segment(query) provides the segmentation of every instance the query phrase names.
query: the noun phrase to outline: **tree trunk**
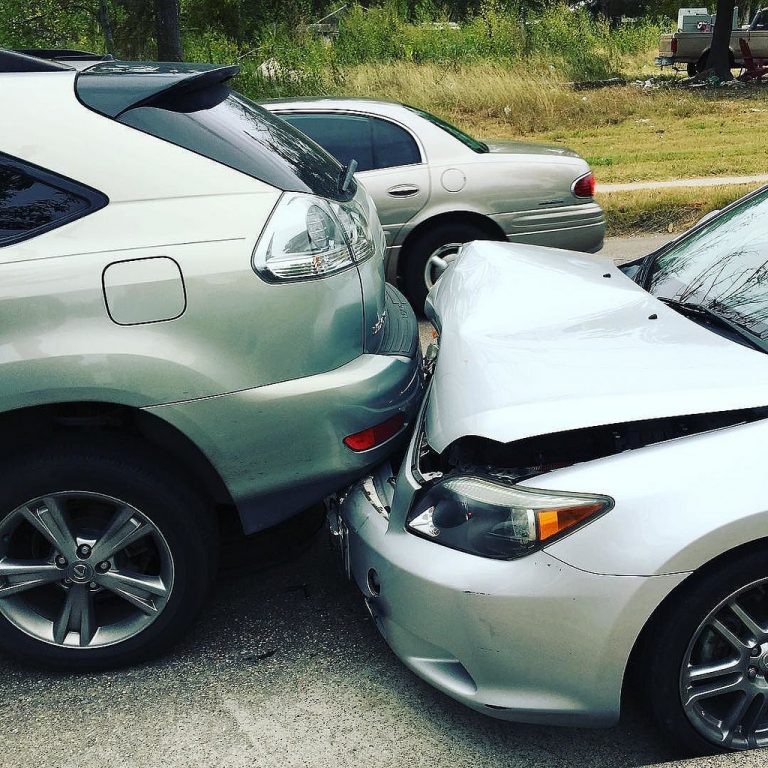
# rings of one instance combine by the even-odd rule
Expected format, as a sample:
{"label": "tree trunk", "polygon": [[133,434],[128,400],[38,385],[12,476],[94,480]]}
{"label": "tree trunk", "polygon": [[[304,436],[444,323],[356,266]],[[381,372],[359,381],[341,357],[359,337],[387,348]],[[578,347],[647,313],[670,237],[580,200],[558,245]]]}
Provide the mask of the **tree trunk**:
{"label": "tree trunk", "polygon": [[154,0],[156,34],[157,46],[157,56],[159,61],[183,61],[183,56],[181,44],[180,19],[180,0]]}
{"label": "tree trunk", "polygon": [[709,54],[706,69],[713,69],[721,80],[732,80],[730,52],[730,42],[733,12],[735,5],[735,0],[717,0],[717,15]]}
{"label": "tree trunk", "polygon": [[107,0],[99,0],[98,17],[98,21],[104,35],[106,52],[111,55],[114,55],[114,42],[113,31],[109,13],[108,4]]}

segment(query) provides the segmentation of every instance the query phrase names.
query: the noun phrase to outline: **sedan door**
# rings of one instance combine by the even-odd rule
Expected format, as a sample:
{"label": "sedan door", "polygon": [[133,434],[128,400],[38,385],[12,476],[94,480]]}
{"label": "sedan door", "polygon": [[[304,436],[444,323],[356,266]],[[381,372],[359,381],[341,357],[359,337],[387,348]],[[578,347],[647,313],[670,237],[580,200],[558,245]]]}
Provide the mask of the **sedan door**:
{"label": "sedan door", "polygon": [[357,113],[321,112],[281,113],[281,117],[306,134],[338,159],[342,164],[347,165],[354,159],[358,164],[357,175],[375,201],[381,222],[387,237],[387,244],[391,245],[400,229],[422,209],[429,199],[430,179],[426,161],[416,140],[405,128],[387,119]]}

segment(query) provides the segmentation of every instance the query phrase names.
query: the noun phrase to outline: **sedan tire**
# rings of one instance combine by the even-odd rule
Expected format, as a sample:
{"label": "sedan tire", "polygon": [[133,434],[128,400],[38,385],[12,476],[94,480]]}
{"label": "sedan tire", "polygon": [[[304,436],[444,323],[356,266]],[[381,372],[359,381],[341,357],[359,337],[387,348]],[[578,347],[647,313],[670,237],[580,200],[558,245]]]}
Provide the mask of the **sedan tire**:
{"label": "sedan tire", "polygon": [[476,240],[495,240],[500,239],[491,235],[487,229],[471,222],[441,223],[416,234],[412,240],[407,243],[403,271],[404,292],[417,313],[423,314],[425,301],[428,293],[440,274],[432,273],[428,267],[430,260],[433,256],[438,256],[449,263],[464,243]]}
{"label": "sedan tire", "polygon": [[218,529],[200,501],[148,446],[98,438],[92,440],[54,444],[11,460],[3,466],[4,483],[0,489],[0,647],[30,664],[71,671],[91,671],[134,663],[162,652],[185,633],[203,605],[215,574]]}
{"label": "sedan tire", "polygon": [[688,584],[655,624],[655,632],[649,637],[647,695],[653,715],[663,730],[688,753],[698,755],[768,746],[768,553],[753,552],[727,562]]}

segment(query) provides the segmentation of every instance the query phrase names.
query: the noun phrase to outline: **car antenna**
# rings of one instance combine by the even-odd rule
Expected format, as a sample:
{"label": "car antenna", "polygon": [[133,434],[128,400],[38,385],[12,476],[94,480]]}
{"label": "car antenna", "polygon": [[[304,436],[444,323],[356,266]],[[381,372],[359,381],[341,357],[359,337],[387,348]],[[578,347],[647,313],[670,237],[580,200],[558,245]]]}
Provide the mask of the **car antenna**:
{"label": "car antenna", "polygon": [[357,169],[358,165],[357,160],[352,159],[346,168],[342,168],[343,180],[341,186],[341,192],[347,192],[348,188]]}

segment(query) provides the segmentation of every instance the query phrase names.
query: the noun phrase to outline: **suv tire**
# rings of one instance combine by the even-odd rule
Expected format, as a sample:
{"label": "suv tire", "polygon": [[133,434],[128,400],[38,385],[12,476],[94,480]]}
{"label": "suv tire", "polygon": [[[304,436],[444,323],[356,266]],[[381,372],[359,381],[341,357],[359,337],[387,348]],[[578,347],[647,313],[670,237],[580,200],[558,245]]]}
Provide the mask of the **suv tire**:
{"label": "suv tire", "polygon": [[216,571],[218,529],[202,503],[148,445],[98,437],[94,439],[63,442],[26,453],[5,463],[0,498],[0,647],[26,662],[69,671],[91,671],[134,663],[165,650],[185,633],[205,602]]}

